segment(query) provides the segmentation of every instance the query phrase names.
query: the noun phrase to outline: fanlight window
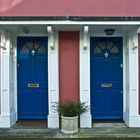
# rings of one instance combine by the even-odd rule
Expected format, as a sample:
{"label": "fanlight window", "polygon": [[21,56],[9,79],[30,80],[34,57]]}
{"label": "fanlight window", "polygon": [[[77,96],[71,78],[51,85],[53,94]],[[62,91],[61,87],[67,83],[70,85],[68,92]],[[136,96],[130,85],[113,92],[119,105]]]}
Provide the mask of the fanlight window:
{"label": "fanlight window", "polygon": [[94,50],[94,53],[98,54],[102,53],[101,47],[100,49],[97,45]]}
{"label": "fanlight window", "polygon": [[38,50],[39,53],[45,53],[46,52],[44,47],[40,47]]}
{"label": "fanlight window", "polygon": [[109,51],[112,53],[118,53],[118,49],[116,46],[114,47]]}
{"label": "fanlight window", "polygon": [[33,49],[33,42],[29,42],[24,45],[29,49]]}
{"label": "fanlight window", "polygon": [[30,53],[34,52],[40,54],[46,53],[46,51],[45,47],[42,45],[43,44],[37,41],[33,41],[35,42],[27,42],[21,49],[21,53],[27,53],[32,52]]}
{"label": "fanlight window", "polygon": [[95,47],[94,52],[94,54],[100,54],[106,50],[106,51],[112,53],[110,54],[115,54],[119,53],[119,51],[117,47],[118,46],[115,46],[113,42],[105,41],[104,41],[100,43]]}
{"label": "fanlight window", "polygon": [[29,50],[25,45],[21,50],[21,52],[26,53],[30,52],[29,51]]}

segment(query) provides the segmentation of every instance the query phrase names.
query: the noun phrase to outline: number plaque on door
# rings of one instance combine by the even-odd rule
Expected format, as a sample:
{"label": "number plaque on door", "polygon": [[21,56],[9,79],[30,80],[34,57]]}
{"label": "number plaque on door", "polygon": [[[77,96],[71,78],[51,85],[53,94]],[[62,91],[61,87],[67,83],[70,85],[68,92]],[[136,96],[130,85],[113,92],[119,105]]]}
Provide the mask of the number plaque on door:
{"label": "number plaque on door", "polygon": [[31,88],[38,88],[39,86],[39,84],[35,83],[28,83],[28,87]]}

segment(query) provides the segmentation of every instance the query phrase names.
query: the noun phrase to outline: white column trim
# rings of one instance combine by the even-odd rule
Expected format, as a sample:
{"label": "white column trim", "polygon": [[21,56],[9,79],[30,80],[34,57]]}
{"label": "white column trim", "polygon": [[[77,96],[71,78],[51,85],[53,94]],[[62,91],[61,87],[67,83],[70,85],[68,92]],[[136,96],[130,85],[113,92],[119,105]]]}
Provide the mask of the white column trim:
{"label": "white column trim", "polygon": [[129,78],[128,95],[127,99],[128,105],[128,110],[126,116],[126,121],[127,119],[126,124],[130,127],[140,127],[140,115],[138,114],[139,100],[138,87],[139,89],[138,85],[139,81],[138,80],[138,35],[139,29],[131,33],[129,33],[128,39],[129,39],[128,43],[129,51],[129,68],[128,66],[129,70],[128,76]]}
{"label": "white column trim", "polygon": [[53,31],[52,27],[50,26],[47,27],[48,35],[48,106],[49,104],[48,108],[49,112],[48,117],[48,128],[59,128],[59,117],[58,112],[55,111],[52,106],[57,102],[59,101],[59,82],[58,77],[59,77],[58,73],[59,75],[58,68],[58,33]]}
{"label": "white column trim", "polygon": [[86,105],[88,105],[89,110],[85,113],[80,116],[80,127],[83,128],[91,128],[92,126],[92,122],[90,110],[91,105],[90,102],[90,45],[89,30],[88,26],[84,26],[83,32],[82,30],[80,33],[80,101],[82,102],[86,102]]}
{"label": "white column trim", "polygon": [[140,25],[137,30],[137,34],[140,33]]}
{"label": "white column trim", "polygon": [[0,126],[1,128],[5,127],[9,127],[11,126],[10,117],[10,74],[9,76],[10,68],[10,64],[9,66],[10,60],[10,42],[8,38],[8,33],[3,30],[2,33],[2,42],[4,42],[3,44],[6,49],[2,49],[1,52],[2,52],[1,61],[1,82],[2,80],[1,85],[1,109],[0,122]]}
{"label": "white column trim", "polygon": [[15,90],[15,94],[14,99],[15,97],[15,104],[14,102],[15,107],[16,119],[17,122],[18,118],[18,113],[17,115],[18,111],[18,103],[17,105],[18,100],[17,89],[17,46],[18,48],[17,43],[17,35],[15,32],[14,36],[15,34],[14,38],[15,38],[13,46],[14,50],[14,82]]}
{"label": "white column trim", "polygon": [[127,103],[126,103],[128,91],[128,86],[127,81],[128,83],[127,78],[128,78],[127,75],[127,71],[128,67],[127,63],[128,51],[127,42],[127,38],[126,34],[124,34],[123,39],[122,53],[123,57],[122,55],[123,59],[123,117],[124,123],[126,121],[127,107]]}

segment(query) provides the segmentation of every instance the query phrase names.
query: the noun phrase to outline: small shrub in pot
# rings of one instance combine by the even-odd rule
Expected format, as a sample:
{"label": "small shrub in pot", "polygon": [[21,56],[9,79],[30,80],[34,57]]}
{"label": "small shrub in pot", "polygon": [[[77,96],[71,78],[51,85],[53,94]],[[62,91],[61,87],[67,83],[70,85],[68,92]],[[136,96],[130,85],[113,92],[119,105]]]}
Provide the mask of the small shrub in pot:
{"label": "small shrub in pot", "polygon": [[78,132],[78,118],[80,115],[81,114],[87,111],[88,109],[88,107],[85,102],[81,103],[82,102],[72,101],[67,101],[60,103],[56,103],[55,107],[54,105],[55,108],[61,116],[61,132],[70,134]]}

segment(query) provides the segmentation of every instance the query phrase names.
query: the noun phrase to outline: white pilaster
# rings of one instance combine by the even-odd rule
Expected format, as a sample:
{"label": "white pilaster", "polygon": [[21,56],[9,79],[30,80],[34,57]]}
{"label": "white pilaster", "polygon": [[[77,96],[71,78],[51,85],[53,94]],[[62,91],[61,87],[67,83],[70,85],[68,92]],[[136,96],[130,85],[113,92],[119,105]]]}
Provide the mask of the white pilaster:
{"label": "white pilaster", "polygon": [[129,34],[129,44],[128,42],[129,48],[129,63],[128,61],[129,67],[129,73],[128,71],[129,82],[127,98],[128,106],[127,110],[126,119],[127,121],[126,122],[129,127],[140,127],[140,115],[138,113],[138,108],[139,104],[138,99],[139,99],[138,94],[138,37],[137,32],[136,32]]}
{"label": "white pilaster", "polygon": [[53,33],[55,32],[53,31],[51,26],[49,26],[47,27],[48,33],[48,85],[49,83],[48,88],[49,88],[48,91],[48,100],[49,106],[48,123],[48,128],[59,128],[59,117],[58,113],[54,110],[52,106],[57,102],[59,101],[59,91],[58,74],[58,37],[57,33]]}
{"label": "white pilaster", "polygon": [[127,33],[126,33],[124,37],[123,38],[123,119],[126,124],[129,124],[126,122],[128,122],[129,106],[129,37]]}
{"label": "white pilaster", "polygon": [[128,83],[127,85],[128,79],[127,81],[128,77],[127,75],[128,69],[127,60],[128,54],[127,39],[127,35],[128,34],[124,33],[123,40],[123,120],[125,121],[126,107],[127,107],[126,104],[126,96],[128,92],[127,91],[127,87]]}
{"label": "white pilaster", "polygon": [[4,42],[1,44],[3,44],[3,48],[1,48],[1,110],[0,121],[0,125],[1,129],[3,127],[9,127],[11,126],[10,115],[10,74],[9,76],[10,67],[9,62],[10,64],[10,49],[9,44],[10,46],[10,42],[6,37],[6,33],[3,31],[1,35],[2,35],[2,40],[0,41]]}
{"label": "white pilaster", "polygon": [[10,49],[10,73],[9,71],[10,75],[10,114],[11,124],[15,124],[17,120],[17,60],[16,49],[17,47],[15,41],[16,43],[17,37],[16,39],[16,34],[14,32],[10,31],[9,32],[10,47],[9,45]]}
{"label": "white pilaster", "polygon": [[88,104],[89,109],[88,111],[80,116],[80,127],[83,128],[91,128],[92,126],[92,122],[90,110],[90,44],[89,31],[88,26],[84,26],[84,32],[83,30],[80,34],[80,101],[82,102],[86,102],[87,106]]}

